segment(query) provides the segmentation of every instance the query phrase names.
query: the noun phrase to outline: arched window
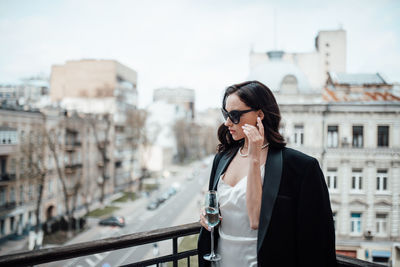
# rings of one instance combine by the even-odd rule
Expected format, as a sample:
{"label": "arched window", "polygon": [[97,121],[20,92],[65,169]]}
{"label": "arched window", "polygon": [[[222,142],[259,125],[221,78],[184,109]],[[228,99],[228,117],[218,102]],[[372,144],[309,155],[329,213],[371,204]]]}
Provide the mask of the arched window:
{"label": "arched window", "polygon": [[296,77],[293,75],[286,75],[282,80],[280,90],[283,93],[287,93],[291,94],[292,93],[297,93],[298,86],[298,82]]}

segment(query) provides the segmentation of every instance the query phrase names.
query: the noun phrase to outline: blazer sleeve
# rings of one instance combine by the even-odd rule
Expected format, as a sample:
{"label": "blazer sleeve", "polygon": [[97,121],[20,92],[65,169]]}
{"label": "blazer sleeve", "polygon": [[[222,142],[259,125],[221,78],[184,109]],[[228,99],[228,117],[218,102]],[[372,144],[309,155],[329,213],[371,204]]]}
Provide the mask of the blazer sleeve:
{"label": "blazer sleeve", "polygon": [[306,173],[302,180],[299,193],[297,211],[296,238],[298,266],[318,267],[333,266],[337,266],[335,246],[335,233],[331,208],[328,190],[325,181],[324,176],[320,168],[317,160],[313,158],[306,168]]}
{"label": "blazer sleeve", "polygon": [[[206,267],[210,266],[210,262],[206,261],[203,259],[203,255],[210,253],[211,236],[209,231],[201,227],[199,236],[198,241],[198,266],[201,267]],[[209,190],[211,190],[213,185],[216,171],[220,159],[222,155],[219,152],[214,158],[214,159],[210,175],[209,184]],[[214,231],[214,240],[216,244],[217,242],[217,231]]]}

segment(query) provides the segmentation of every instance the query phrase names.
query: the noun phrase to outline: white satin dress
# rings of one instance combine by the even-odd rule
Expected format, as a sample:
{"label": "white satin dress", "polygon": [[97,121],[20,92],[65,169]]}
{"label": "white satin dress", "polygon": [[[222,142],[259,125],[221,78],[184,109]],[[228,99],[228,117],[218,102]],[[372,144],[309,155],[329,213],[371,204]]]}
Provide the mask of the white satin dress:
{"label": "white satin dress", "polygon": [[[221,261],[217,262],[214,266],[227,267],[250,267],[257,266],[257,240],[258,230],[251,229],[247,211],[246,200],[247,176],[243,178],[233,187],[227,184],[223,180],[224,174],[220,177],[217,189],[220,207],[220,212],[223,219],[219,228],[219,236],[217,253],[221,255]],[[264,179],[264,165],[260,166],[261,174],[261,178],[262,184]]]}

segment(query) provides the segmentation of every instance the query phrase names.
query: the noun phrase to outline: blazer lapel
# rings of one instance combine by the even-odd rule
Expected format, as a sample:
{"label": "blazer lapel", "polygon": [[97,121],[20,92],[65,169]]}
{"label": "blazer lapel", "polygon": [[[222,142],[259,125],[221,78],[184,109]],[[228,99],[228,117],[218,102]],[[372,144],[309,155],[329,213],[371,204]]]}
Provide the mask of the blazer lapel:
{"label": "blazer lapel", "polygon": [[217,169],[215,173],[214,181],[213,185],[212,190],[216,190],[220,177],[225,171],[229,165],[229,164],[233,159],[236,154],[237,150],[238,149],[236,149],[232,156],[227,156],[225,153],[222,157],[219,162]]}
{"label": "blazer lapel", "polygon": [[260,214],[258,234],[257,249],[257,253],[260,249],[268,229],[275,201],[278,194],[281,179],[282,169],[282,149],[278,149],[270,148],[267,157],[262,193],[262,201]]}

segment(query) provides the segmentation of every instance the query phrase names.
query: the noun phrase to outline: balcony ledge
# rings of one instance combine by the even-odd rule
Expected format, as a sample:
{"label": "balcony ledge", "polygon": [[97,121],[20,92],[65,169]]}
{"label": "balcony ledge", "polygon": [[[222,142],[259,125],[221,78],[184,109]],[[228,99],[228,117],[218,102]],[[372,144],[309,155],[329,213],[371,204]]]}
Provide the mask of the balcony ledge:
{"label": "balcony ledge", "polygon": [[[177,238],[189,235],[198,234],[202,225],[197,222],[188,224],[155,230],[147,232],[142,232],[116,237],[70,245],[59,247],[43,249],[32,251],[0,256],[0,266],[30,266],[45,263],[69,259],[103,252],[110,251],[147,244],[165,240],[173,239],[175,246]],[[146,266],[149,264],[160,263],[170,261],[176,261],[181,258],[189,257],[198,254],[196,249],[179,253],[174,249],[174,254],[164,256],[139,263],[133,264],[135,266]],[[378,267],[382,265],[340,255],[337,255],[338,267]]]}

